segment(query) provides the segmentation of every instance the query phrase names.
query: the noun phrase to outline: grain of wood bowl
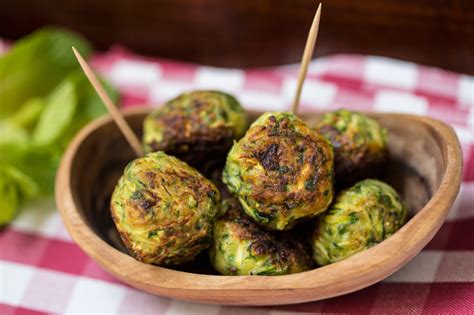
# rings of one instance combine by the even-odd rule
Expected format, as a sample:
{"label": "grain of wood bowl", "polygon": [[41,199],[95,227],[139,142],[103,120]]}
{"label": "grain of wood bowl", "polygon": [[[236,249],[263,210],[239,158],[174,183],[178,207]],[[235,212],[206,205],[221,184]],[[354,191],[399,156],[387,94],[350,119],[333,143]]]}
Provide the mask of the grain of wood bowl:
{"label": "grain of wood bowl", "polygon": [[[390,162],[384,170],[384,180],[395,187],[409,207],[409,221],[391,237],[377,245],[342,261],[302,273],[278,276],[227,276],[217,275],[210,266],[204,253],[193,262],[173,269],[141,263],[128,255],[113,225],[109,211],[109,202],[112,191],[126,164],[134,158],[134,154],[109,116],[101,118],[89,124],[74,139],[64,155],[56,180],[56,201],[65,225],[75,241],[87,254],[106,270],[122,281],[141,290],[158,295],[197,302],[236,305],[273,305],[299,303],[324,299],[349,293],[369,286],[387,277],[405,265],[431,240],[442,224],[459,191],[462,171],[462,156],[458,140],[453,130],[442,122],[429,118],[403,114],[373,113],[372,117],[379,121],[389,132]],[[143,120],[150,108],[125,111],[124,116],[139,136]],[[307,113],[300,116],[308,122],[317,120],[322,113]],[[255,119],[260,113],[250,112],[251,119]]]}

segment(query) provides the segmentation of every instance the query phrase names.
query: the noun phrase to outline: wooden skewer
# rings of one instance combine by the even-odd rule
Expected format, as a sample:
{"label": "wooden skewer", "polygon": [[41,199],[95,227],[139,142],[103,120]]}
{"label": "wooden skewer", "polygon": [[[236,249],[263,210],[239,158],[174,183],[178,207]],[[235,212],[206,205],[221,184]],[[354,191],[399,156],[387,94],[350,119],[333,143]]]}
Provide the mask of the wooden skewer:
{"label": "wooden skewer", "polygon": [[97,78],[93,71],[78,51],[73,47],[71,47],[86,76],[97,93],[105,105],[115,122],[126,139],[138,157],[139,156],[143,156],[144,152],[141,143],[129,125],[125,120],[122,115],[118,109],[113,103],[100,82]]}
{"label": "wooden skewer", "polygon": [[306,76],[308,65],[311,60],[313,53],[318,33],[321,11],[321,3],[320,3],[317,10],[309,32],[306,43],[298,76],[297,87],[292,107],[292,111],[296,116],[300,100],[300,97],[304,81]]}

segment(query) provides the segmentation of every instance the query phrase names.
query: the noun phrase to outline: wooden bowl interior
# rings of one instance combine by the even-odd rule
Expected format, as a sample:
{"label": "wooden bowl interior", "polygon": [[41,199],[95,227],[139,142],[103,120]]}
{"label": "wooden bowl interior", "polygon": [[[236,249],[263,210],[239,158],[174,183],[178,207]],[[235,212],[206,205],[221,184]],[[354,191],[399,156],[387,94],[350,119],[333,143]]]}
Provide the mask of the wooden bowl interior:
{"label": "wooden bowl interior", "polygon": [[[110,196],[125,166],[135,157],[133,152],[125,141],[113,122],[109,122],[94,130],[84,141],[80,146],[72,163],[71,189],[78,211],[90,228],[107,243],[123,252],[128,253],[120,239],[112,221],[109,210]],[[409,214],[410,218],[423,208],[437,189],[441,180],[445,162],[435,134],[426,125],[414,123],[410,124],[400,124],[399,120],[390,116],[380,115],[373,115],[383,126],[389,130],[389,141],[390,161],[384,170],[382,179],[395,187],[409,207]],[[206,253],[202,253],[194,262],[175,267],[174,269],[188,272],[206,274],[216,274],[208,262]],[[137,134],[141,137],[142,123],[145,116],[144,112],[127,115],[127,119]],[[313,123],[319,118],[318,114],[302,115],[308,123]],[[251,119],[255,119],[259,113],[251,113]]]}

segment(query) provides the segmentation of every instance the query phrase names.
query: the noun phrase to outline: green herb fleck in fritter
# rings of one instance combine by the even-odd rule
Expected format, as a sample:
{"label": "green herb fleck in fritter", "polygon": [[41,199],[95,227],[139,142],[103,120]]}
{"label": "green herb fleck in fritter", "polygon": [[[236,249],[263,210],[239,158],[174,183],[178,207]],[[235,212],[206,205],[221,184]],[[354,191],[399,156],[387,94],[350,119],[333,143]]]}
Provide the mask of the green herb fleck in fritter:
{"label": "green herb fleck in fritter", "polygon": [[237,100],[232,95],[216,91],[195,91],[179,95],[151,113],[145,119],[143,128],[144,132],[143,143],[147,152],[158,151],[164,151],[169,154],[180,158],[196,167],[200,167],[203,161],[224,157],[235,139],[242,137],[247,127],[247,115]]}
{"label": "green herb fleck in fritter", "polygon": [[258,120],[254,122],[243,138],[234,145],[228,155],[226,164],[223,174],[223,180],[227,185],[230,191],[238,197],[246,213],[260,224],[270,229],[281,230],[287,230],[294,226],[297,222],[311,218],[326,210],[333,198],[333,153],[330,143],[324,138],[309,128],[306,123],[291,113],[278,112],[263,114]]}
{"label": "green herb fleck in fritter", "polygon": [[335,157],[335,175],[337,184],[351,184],[356,181],[365,177],[375,176],[382,163],[387,160],[387,131],[383,128],[374,120],[361,113],[346,110],[342,109],[324,114],[322,120],[316,125],[315,130],[328,139],[333,145]]}
{"label": "green herb fleck in fritter", "polygon": [[217,271],[225,275],[279,275],[303,272],[311,269],[313,264],[309,248],[302,242],[288,232],[277,232],[265,230],[244,213],[238,201],[234,199],[226,199],[222,204],[224,214],[216,220],[213,230],[213,242],[209,251],[211,263]]}
{"label": "green herb fleck in fritter", "polygon": [[392,235],[405,223],[407,216],[407,210],[398,194],[392,187],[385,183],[374,179],[366,179],[339,193],[330,209],[319,217],[312,239],[313,255],[314,260],[320,265],[325,265],[336,262],[349,257],[382,241]]}
{"label": "green herb fleck in fritter", "polygon": [[199,252],[208,247],[211,241],[212,224],[218,209],[220,197],[217,188],[197,171],[181,161],[160,151],[155,153],[150,153],[129,163],[118,183],[113,193],[111,201],[111,211],[112,217],[124,243],[133,257],[143,262],[164,265],[171,265],[178,264],[192,260]]}

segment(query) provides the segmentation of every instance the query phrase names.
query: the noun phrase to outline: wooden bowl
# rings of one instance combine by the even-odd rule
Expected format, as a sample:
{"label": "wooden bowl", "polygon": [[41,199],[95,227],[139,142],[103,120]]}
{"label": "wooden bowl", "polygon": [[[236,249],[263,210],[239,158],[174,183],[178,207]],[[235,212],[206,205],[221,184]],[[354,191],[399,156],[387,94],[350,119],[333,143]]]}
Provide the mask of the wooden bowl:
{"label": "wooden bowl", "polygon": [[[338,296],[364,288],[384,279],[407,263],[431,240],[442,224],[459,190],[462,171],[462,156],[459,143],[453,130],[443,123],[429,118],[400,114],[370,114],[389,130],[389,145],[391,161],[384,171],[384,179],[397,189],[410,208],[410,220],[390,238],[371,248],[339,262],[299,274],[279,276],[218,276],[208,264],[204,253],[192,263],[172,269],[142,263],[129,256],[118,237],[109,214],[109,202],[111,193],[126,164],[133,159],[134,155],[110,117],[103,117],[91,123],[80,132],[71,143],[63,158],[56,180],[56,199],[63,221],[75,241],[87,254],[109,272],[126,283],[149,293],[180,299],[209,303],[240,305],[274,305],[307,302]],[[137,133],[141,135],[141,124],[149,109],[137,109],[126,112],[125,116]],[[310,122],[318,119],[319,114],[306,114],[301,117]],[[250,114],[254,120],[260,114],[255,112]]]}

